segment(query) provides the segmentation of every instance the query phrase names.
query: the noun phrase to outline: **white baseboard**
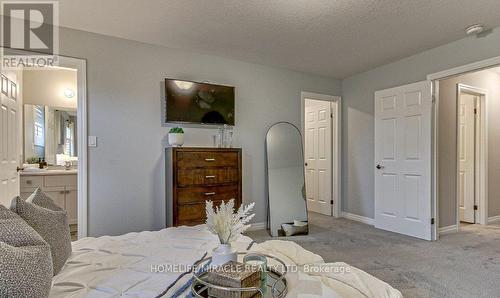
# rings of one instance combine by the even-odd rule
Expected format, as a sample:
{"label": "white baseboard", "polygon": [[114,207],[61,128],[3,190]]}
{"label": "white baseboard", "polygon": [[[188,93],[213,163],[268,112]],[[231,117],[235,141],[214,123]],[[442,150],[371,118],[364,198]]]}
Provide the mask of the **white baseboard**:
{"label": "white baseboard", "polygon": [[455,232],[457,231],[457,225],[452,225],[448,226],[439,228],[439,234],[443,234]]}
{"label": "white baseboard", "polygon": [[500,215],[496,216],[490,217],[488,219],[488,223],[490,223],[495,222],[500,220]]}
{"label": "white baseboard", "polygon": [[367,217],[362,216],[346,212],[342,212],[342,217],[355,221],[356,221],[370,225],[374,225],[374,219]]}
{"label": "white baseboard", "polygon": [[265,222],[260,222],[258,223],[252,223],[250,228],[246,231],[250,231],[265,230],[267,227],[267,223]]}

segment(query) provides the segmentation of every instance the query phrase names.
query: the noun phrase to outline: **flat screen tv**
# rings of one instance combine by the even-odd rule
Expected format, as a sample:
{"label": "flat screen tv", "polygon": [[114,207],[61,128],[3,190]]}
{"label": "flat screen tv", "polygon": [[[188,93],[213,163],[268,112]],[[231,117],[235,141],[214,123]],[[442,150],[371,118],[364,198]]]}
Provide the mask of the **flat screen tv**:
{"label": "flat screen tv", "polygon": [[166,111],[166,122],[175,123],[217,124],[222,124],[235,125],[235,102],[234,87],[204,83],[171,79],[165,79]]}

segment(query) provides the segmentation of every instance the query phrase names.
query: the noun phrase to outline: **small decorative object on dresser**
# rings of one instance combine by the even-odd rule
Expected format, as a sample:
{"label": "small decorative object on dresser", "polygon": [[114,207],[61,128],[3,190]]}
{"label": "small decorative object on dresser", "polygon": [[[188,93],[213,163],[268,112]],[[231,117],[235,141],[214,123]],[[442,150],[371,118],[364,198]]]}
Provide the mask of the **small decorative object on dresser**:
{"label": "small decorative object on dresser", "polygon": [[236,209],[241,205],[242,180],[241,176],[242,170],[241,149],[235,148],[212,148],[176,147],[174,148],[166,148],[166,210],[167,226],[191,225],[204,224],[206,219],[205,206],[205,201],[210,200],[217,206],[223,201],[234,199]]}
{"label": "small decorative object on dresser", "polygon": [[169,144],[173,147],[179,147],[183,145],[184,143],[184,132],[182,128],[178,127],[173,127],[175,128],[171,128],[168,135],[168,140]]}

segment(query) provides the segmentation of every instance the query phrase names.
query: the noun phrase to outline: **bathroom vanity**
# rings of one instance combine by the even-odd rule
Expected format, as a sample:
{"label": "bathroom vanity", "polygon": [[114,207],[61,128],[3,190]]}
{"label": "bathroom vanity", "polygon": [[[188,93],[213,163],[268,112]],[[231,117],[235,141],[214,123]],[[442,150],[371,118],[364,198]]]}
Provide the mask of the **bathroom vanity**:
{"label": "bathroom vanity", "polygon": [[61,208],[67,210],[68,214],[69,224],[77,224],[77,197],[78,192],[77,185],[77,170],[65,170],[60,170],[28,171],[20,171],[20,194],[21,198],[26,199],[32,194],[34,190],[38,187],[54,200]]}

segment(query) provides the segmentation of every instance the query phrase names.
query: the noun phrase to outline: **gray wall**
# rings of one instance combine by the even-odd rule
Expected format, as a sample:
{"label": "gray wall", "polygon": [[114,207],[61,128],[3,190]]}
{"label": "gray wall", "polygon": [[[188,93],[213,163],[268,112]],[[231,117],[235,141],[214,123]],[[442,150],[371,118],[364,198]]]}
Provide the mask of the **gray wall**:
{"label": "gray wall", "polygon": [[[276,121],[288,121],[300,126],[300,91],[307,91],[339,96],[341,85],[337,80],[217,57],[182,51],[73,30],[63,29],[60,34],[61,54],[87,59],[88,95],[88,133],[98,137],[98,148],[89,148],[89,232],[90,236],[114,235],[132,231],[163,229],[165,221],[165,178],[164,151],[168,129],[162,125],[163,79],[167,77],[219,83],[236,86],[236,114],[235,145],[243,148],[243,202],[256,202],[256,222],[266,221],[264,154],[264,141],[266,129]],[[217,132],[212,129],[186,128],[186,146],[212,145],[212,136]]]}
{"label": "gray wall", "polygon": [[439,90],[439,124],[438,128],[439,140],[439,184],[438,188],[439,198],[439,216],[440,226],[443,227],[456,224],[456,182],[457,162],[456,146],[457,138],[457,84],[463,84],[480,88],[488,91],[487,107],[488,117],[488,126],[489,130],[488,137],[488,192],[489,196],[488,215],[490,217],[500,215],[500,200],[499,196],[500,190],[500,153],[498,149],[500,145],[500,103],[500,75],[491,71],[482,71],[440,81]]}
{"label": "gray wall", "polygon": [[485,37],[481,38],[470,37],[438,47],[348,78],[342,81],[342,88],[343,106],[342,110],[343,126],[343,146],[342,169],[343,185],[342,202],[344,211],[371,218],[374,216],[374,184],[373,179],[374,149],[374,91],[410,83],[425,80],[427,74],[436,72],[493,57],[500,56],[500,31],[497,27],[492,33]]}

